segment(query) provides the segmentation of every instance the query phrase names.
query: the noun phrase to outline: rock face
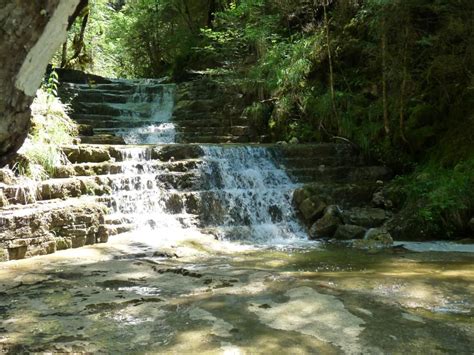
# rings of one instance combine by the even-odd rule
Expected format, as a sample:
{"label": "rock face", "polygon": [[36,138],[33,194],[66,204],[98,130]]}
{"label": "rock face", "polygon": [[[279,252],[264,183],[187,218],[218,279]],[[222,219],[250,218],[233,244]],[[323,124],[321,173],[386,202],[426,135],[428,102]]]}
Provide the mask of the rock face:
{"label": "rock face", "polygon": [[35,1],[24,1],[6,0],[1,3],[0,24],[1,34],[0,45],[0,166],[4,166],[22,145],[27,134],[30,124],[30,106],[42,79],[48,63],[53,54],[65,39],[69,16],[73,14],[80,0],[73,0],[61,1],[57,0]]}
{"label": "rock face", "polygon": [[78,202],[74,204],[59,201],[51,204],[38,204],[25,209],[12,210],[8,213],[2,213],[0,217],[0,261],[12,260],[53,253],[57,250],[80,247],[89,244],[107,242],[108,234],[101,231],[101,226],[104,222],[105,208],[99,204]]}
{"label": "rock face", "polygon": [[237,143],[260,142],[263,138],[258,136],[247,118],[243,113],[245,105],[242,95],[237,89],[230,89],[206,76],[201,76],[192,81],[179,84],[176,90],[176,106],[173,115],[173,121],[176,125],[176,140],[180,143]]}
{"label": "rock face", "polygon": [[307,184],[296,190],[293,195],[293,203],[303,222],[308,228],[310,238],[333,238],[341,240],[359,239],[363,237],[368,228],[379,227],[383,225],[390,216],[385,200],[377,199],[378,208],[374,207],[374,194],[380,191],[382,180],[389,178],[391,174],[387,168],[380,166],[366,166],[363,159],[357,155],[351,146],[343,144],[322,144],[318,145],[278,145],[277,158],[281,161],[295,181]]}

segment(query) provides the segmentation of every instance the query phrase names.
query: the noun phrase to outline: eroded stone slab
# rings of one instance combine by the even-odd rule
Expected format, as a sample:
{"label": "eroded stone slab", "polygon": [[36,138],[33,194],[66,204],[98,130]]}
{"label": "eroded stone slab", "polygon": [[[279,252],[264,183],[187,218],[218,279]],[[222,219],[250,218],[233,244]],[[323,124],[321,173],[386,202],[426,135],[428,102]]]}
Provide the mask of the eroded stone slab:
{"label": "eroded stone slab", "polygon": [[358,337],[364,329],[363,326],[365,322],[348,311],[340,300],[333,296],[321,294],[309,287],[298,287],[290,290],[284,294],[289,297],[289,301],[284,303],[265,302],[265,304],[256,302],[249,305],[249,310],[257,315],[261,322],[272,328],[282,330],[293,331],[312,336],[322,341],[334,344],[339,347],[346,353],[361,353],[362,349],[358,341]]}

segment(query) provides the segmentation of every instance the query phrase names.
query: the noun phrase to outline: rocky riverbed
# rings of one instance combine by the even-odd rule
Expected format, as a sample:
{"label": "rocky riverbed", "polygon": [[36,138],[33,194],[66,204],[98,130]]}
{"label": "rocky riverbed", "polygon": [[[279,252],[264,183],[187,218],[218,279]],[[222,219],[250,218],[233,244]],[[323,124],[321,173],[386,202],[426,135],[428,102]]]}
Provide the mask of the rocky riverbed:
{"label": "rocky riverbed", "polygon": [[218,353],[249,354],[274,352],[309,353],[445,353],[470,354],[474,345],[474,288],[474,254],[453,252],[414,252],[402,249],[385,251],[375,254],[334,245],[307,242],[299,246],[275,245],[271,247],[246,245],[219,241],[192,231],[182,233],[180,239],[156,231],[147,233],[130,233],[115,237],[109,243],[60,252],[47,256],[0,264],[0,350],[12,353],[28,352],[193,353]]}

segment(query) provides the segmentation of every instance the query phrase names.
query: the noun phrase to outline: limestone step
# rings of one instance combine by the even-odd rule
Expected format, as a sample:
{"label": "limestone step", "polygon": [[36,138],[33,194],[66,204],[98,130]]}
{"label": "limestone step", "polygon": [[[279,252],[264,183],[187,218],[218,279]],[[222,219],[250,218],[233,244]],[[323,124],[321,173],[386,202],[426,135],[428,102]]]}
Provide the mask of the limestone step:
{"label": "limestone step", "polygon": [[[321,155],[317,156],[303,158],[276,158],[280,165],[282,167],[286,169],[310,169],[323,168],[328,166],[333,167],[343,165],[347,165],[348,163],[352,163],[350,158],[346,156],[329,155]],[[359,166],[363,163],[355,159],[353,162],[354,166]]]}
{"label": "limestone step", "polygon": [[7,209],[0,209],[0,249],[3,253],[3,261],[8,260],[22,259],[28,257],[53,253],[57,250],[79,247],[88,244],[107,242],[108,234],[101,233],[100,226],[104,221],[106,210],[102,205],[98,204],[92,199],[70,199],[63,201],[38,202],[28,206],[11,206]]}
{"label": "limestone step", "polygon": [[317,156],[324,155],[324,156],[339,155],[343,155],[348,157],[352,157],[356,156],[354,149],[350,145],[346,144],[322,143],[316,144],[279,144],[273,145],[273,150],[282,157],[287,158],[297,158]]}
{"label": "limestone step", "polygon": [[111,236],[115,236],[121,234],[130,232],[134,230],[138,227],[136,224],[132,223],[126,223],[122,224],[105,224],[101,227],[105,229],[105,233],[110,237]]}
{"label": "limestone step", "polygon": [[127,104],[142,103],[150,103],[156,100],[157,94],[152,92],[139,93],[117,92],[112,92],[93,90],[77,90],[75,91],[71,90],[70,93],[75,95],[72,101],[75,103],[97,103],[120,104]]}
{"label": "limestone step", "polygon": [[134,162],[130,161],[126,162],[113,162],[91,163],[87,163],[64,165],[57,167],[52,178],[65,178],[77,176],[87,176],[110,175],[125,173],[139,174],[146,172],[160,172],[184,172],[198,168],[198,167],[202,160],[194,159],[187,160],[181,160],[169,162],[163,162],[154,160],[141,162]]}
{"label": "limestone step", "polygon": [[88,90],[86,91],[93,90],[97,90],[111,92],[115,92],[120,91],[118,92],[129,91],[135,91],[136,87],[134,84],[130,83],[120,82],[121,83],[99,84],[72,84],[64,83],[62,87],[66,90]]}
{"label": "limestone step", "polygon": [[150,125],[157,124],[161,123],[148,118],[136,118],[124,116],[117,116],[117,117],[106,115],[87,115],[73,114],[72,117],[77,123],[90,125],[94,128],[133,128],[142,127]]}
{"label": "limestone step", "polygon": [[306,184],[295,191],[294,196],[295,204],[299,204],[305,199],[298,196],[299,191],[309,191],[311,196],[316,196],[328,205],[335,204],[344,209],[361,206],[366,206],[370,205],[374,194],[380,187],[379,183],[372,181],[354,181],[349,183],[339,182],[314,182]]}
{"label": "limestone step", "polygon": [[182,143],[199,143],[203,144],[207,143],[209,144],[232,143],[246,143],[250,141],[249,137],[245,136],[239,136],[225,135],[221,136],[209,135],[201,135],[198,133],[194,134],[188,133],[178,133],[176,136],[176,141]]}
{"label": "limestone step", "polygon": [[195,172],[169,172],[159,171],[151,173],[138,175],[126,174],[121,173],[112,175],[90,176],[80,176],[69,178],[59,178],[47,180],[26,186],[22,185],[8,185],[3,188],[3,193],[10,205],[19,204],[26,205],[41,201],[57,199],[65,199],[79,197],[85,195],[100,196],[112,194],[114,190],[131,191],[138,194],[142,191],[150,190],[154,191],[158,189],[194,190],[201,189],[204,185]]}
{"label": "limestone step", "polygon": [[79,145],[62,147],[62,151],[70,162],[74,164],[85,163],[122,162],[120,161],[135,160],[143,161],[150,160],[158,160],[162,161],[177,160],[196,159],[202,157],[204,153],[201,147],[196,144],[175,144],[139,145],[135,146],[129,145],[90,145],[83,144]]}
{"label": "limestone step", "polygon": [[213,136],[211,135],[219,136],[230,135],[230,127],[221,126],[217,126],[211,127],[176,127],[177,134],[181,136],[192,137],[197,135],[202,136]]}
{"label": "limestone step", "polygon": [[79,102],[80,103],[121,103],[123,104],[128,102],[132,99],[132,95],[127,93],[112,93],[101,91],[95,91],[87,90],[89,91],[83,90],[85,91],[72,91],[76,96],[71,100],[75,103]]}
{"label": "limestone step", "polygon": [[108,145],[115,144],[119,145],[122,144],[126,144],[124,139],[123,137],[112,134],[100,134],[98,133],[91,136],[82,136],[82,135],[78,137],[81,141],[81,143],[88,144],[104,144]]}
{"label": "limestone step", "polygon": [[378,180],[386,180],[391,177],[391,173],[388,168],[381,166],[338,166],[330,167],[324,166],[326,167],[288,169],[287,171],[292,178],[298,183],[319,182],[342,182],[365,181],[370,181],[374,182]]}
{"label": "limestone step", "polygon": [[79,102],[75,103],[73,107],[75,114],[101,115],[105,115],[119,117],[142,118],[146,118],[151,116],[152,112],[140,112],[126,105],[117,104],[97,103],[85,103]]}

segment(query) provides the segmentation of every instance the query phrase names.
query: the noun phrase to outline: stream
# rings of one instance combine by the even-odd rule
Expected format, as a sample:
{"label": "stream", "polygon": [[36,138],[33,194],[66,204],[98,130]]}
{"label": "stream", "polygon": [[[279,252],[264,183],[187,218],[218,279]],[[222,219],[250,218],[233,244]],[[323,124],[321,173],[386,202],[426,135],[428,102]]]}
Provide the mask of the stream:
{"label": "stream", "polygon": [[[135,230],[111,238],[108,243],[61,251],[54,254],[0,264],[0,352],[11,353],[46,352],[212,354],[305,354],[314,353],[337,354],[424,353],[473,354],[474,345],[474,253],[462,247],[444,243],[425,244],[416,243],[375,253],[352,249],[348,245],[308,240],[291,207],[292,192],[297,186],[264,147],[245,145],[199,145],[204,153],[192,176],[183,181],[192,181],[194,189],[184,193],[166,178],[156,186],[156,176],[163,176],[169,172],[151,162],[146,144],[173,144],[175,132],[171,117],[173,97],[171,86],[165,86],[159,97],[149,96],[149,92],[140,90],[126,103],[114,106],[148,115],[152,121],[143,126],[116,130],[130,146],[122,147],[126,176],[113,186],[112,213],[137,225]],[[190,213],[185,207],[194,196],[200,196],[199,213]]]}

